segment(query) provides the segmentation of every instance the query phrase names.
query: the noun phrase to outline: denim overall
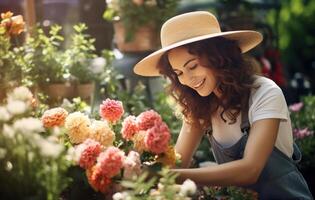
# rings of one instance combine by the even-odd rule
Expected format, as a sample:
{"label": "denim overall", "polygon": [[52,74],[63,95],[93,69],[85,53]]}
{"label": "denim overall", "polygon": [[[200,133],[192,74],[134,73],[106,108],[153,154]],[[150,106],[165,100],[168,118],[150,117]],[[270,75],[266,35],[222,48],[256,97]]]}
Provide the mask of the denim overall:
{"label": "denim overall", "polygon": [[[274,199],[313,199],[311,192],[310,192],[306,182],[301,174],[295,164],[301,160],[301,153],[294,142],[294,152],[292,158],[290,158],[278,149],[275,146],[258,180],[255,184],[247,186],[247,188],[257,191],[260,199],[265,199],[269,200]],[[205,133],[211,145],[212,151],[216,161],[219,164],[241,159],[243,155],[249,132],[250,125],[248,119],[247,109],[246,112],[242,112],[241,132],[243,132],[243,136],[233,145],[227,148],[222,147],[215,139],[212,134],[212,127],[207,128]]]}

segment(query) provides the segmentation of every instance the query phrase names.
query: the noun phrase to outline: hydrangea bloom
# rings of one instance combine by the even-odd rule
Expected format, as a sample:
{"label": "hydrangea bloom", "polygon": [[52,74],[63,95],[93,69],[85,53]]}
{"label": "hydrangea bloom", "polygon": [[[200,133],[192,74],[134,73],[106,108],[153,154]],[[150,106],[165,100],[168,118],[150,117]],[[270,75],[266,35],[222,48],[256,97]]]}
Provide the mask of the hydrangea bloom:
{"label": "hydrangea bloom", "polygon": [[113,145],[113,143],[115,139],[115,134],[112,130],[108,125],[106,121],[101,121],[97,120],[93,122],[91,126],[92,132],[89,137],[101,143],[105,147]]}
{"label": "hydrangea bloom", "polygon": [[112,146],[113,147],[108,147],[105,151],[101,153],[97,159],[97,163],[95,167],[99,170],[105,175],[110,178],[118,174],[123,166],[123,162],[125,158],[124,152],[117,148]]}
{"label": "hydrangea bloom", "polygon": [[134,116],[130,116],[126,117],[122,123],[122,127],[121,132],[123,138],[127,140],[131,140],[131,139],[134,135],[134,134],[138,132],[138,126],[136,121],[136,117]]}
{"label": "hydrangea bloom", "polygon": [[89,118],[82,113],[78,112],[74,112],[74,113],[69,114],[65,121],[65,128],[68,130],[67,133],[71,142],[75,144],[80,143],[81,143],[86,139],[87,139],[91,132],[90,122]]}
{"label": "hydrangea bloom", "polygon": [[144,139],[145,139],[146,133],[145,131],[141,131],[137,133],[137,135],[136,133],[132,139],[134,145],[134,149],[140,153],[146,150],[147,150],[146,147]]}
{"label": "hydrangea bloom", "polygon": [[124,169],[124,177],[127,178],[132,178],[133,175],[139,175],[141,171],[141,164],[140,157],[139,153],[134,151],[130,151],[128,154],[128,155],[124,161],[123,165]]}
{"label": "hydrangea bloom", "polygon": [[115,123],[120,119],[124,112],[123,106],[121,101],[117,101],[113,100],[107,98],[105,101],[104,100],[100,106],[100,108],[99,112],[101,117],[106,120],[112,123]]}
{"label": "hydrangea bloom", "polygon": [[161,117],[158,113],[153,110],[149,110],[149,111],[142,112],[137,118],[137,121],[139,130],[146,130],[152,128],[155,124],[156,123],[160,123],[162,122],[162,118]]}
{"label": "hydrangea bloom", "polygon": [[152,152],[158,154],[165,152],[167,149],[170,138],[170,134],[169,130],[167,126],[164,122],[160,122],[162,123],[156,123],[152,128],[148,129],[145,138],[145,144],[147,149]]}
{"label": "hydrangea bloom", "polygon": [[79,155],[79,159],[78,162],[80,166],[81,167],[85,169],[91,168],[96,162],[97,158],[101,152],[102,151],[102,147],[100,143],[94,140],[90,139],[86,139],[85,141],[76,147],[76,151],[77,151]]}
{"label": "hydrangea bloom", "polygon": [[67,116],[68,116],[68,112],[64,109],[60,107],[56,108],[53,108],[45,111],[41,119],[44,126],[44,127],[49,128],[56,126],[62,126],[64,123]]}
{"label": "hydrangea bloom", "polygon": [[100,169],[95,166],[86,170],[86,173],[88,180],[89,183],[95,191],[101,191],[99,192],[105,193],[109,187],[111,183],[111,179],[104,175],[100,170]]}

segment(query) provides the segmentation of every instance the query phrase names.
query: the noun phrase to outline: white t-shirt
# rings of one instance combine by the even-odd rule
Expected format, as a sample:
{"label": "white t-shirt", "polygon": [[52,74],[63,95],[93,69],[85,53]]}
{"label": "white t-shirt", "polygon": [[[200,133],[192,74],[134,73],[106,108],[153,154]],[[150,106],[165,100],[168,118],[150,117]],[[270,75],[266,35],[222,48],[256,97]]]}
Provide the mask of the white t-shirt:
{"label": "white t-shirt", "polygon": [[[268,118],[276,118],[281,119],[280,122],[277,138],[275,144],[277,148],[289,157],[291,157],[293,153],[293,139],[291,123],[288,108],[283,94],[281,89],[271,80],[267,78],[260,76],[256,76],[255,85],[259,85],[260,87],[256,89],[252,89],[249,102],[248,120],[251,126],[255,121]],[[222,120],[218,111],[217,117],[212,118],[212,123],[213,135],[216,140],[224,147],[228,147],[233,145],[240,139],[243,133],[240,131],[241,115],[238,116],[236,123],[229,125]]]}

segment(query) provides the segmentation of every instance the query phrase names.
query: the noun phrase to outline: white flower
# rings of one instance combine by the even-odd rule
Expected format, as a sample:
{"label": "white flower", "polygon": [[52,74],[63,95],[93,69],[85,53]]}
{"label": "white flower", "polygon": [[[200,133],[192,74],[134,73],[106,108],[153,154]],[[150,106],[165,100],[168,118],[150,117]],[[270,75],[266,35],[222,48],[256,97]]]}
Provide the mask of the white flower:
{"label": "white flower", "polygon": [[33,96],[31,92],[27,87],[21,86],[16,88],[8,95],[8,99],[13,100],[27,101],[31,100]]}
{"label": "white flower", "polygon": [[45,157],[57,158],[61,154],[64,149],[64,146],[58,143],[52,142],[43,138],[39,138],[41,139],[36,140],[37,146],[39,147],[41,155],[43,155]]}
{"label": "white flower", "polygon": [[69,147],[66,154],[66,157],[65,157],[67,161],[74,163],[78,163],[79,157],[80,159],[80,154],[78,154],[78,151],[77,153],[74,147]]}
{"label": "white flower", "polygon": [[7,152],[7,150],[3,148],[0,148],[0,159],[3,159],[5,156]]}
{"label": "white flower", "polygon": [[11,117],[10,113],[8,111],[5,107],[1,106],[0,109],[0,121],[4,121],[4,122],[8,121]]}
{"label": "white flower", "polygon": [[28,117],[30,118],[23,118],[14,122],[13,126],[15,130],[21,133],[25,134],[38,133],[44,130],[42,123],[39,119]]}
{"label": "white flower", "polygon": [[22,114],[26,111],[27,107],[25,103],[25,102],[18,100],[11,100],[8,102],[7,109],[12,115],[17,115]]}
{"label": "white flower", "polygon": [[197,188],[196,184],[192,181],[193,180],[188,179],[186,180],[185,180],[183,184],[180,187],[180,194],[184,195],[182,196],[192,195],[196,192]]}
{"label": "white flower", "polygon": [[14,138],[15,134],[15,133],[12,127],[6,124],[4,124],[2,132],[5,137],[10,138]]}
{"label": "white flower", "polygon": [[115,193],[112,197],[113,200],[126,200],[131,199],[128,194],[127,192],[119,192]]}
{"label": "white flower", "polygon": [[91,71],[95,74],[99,74],[103,72],[104,70],[105,65],[106,67],[106,60],[102,57],[96,57],[98,58],[94,58],[91,62]]}

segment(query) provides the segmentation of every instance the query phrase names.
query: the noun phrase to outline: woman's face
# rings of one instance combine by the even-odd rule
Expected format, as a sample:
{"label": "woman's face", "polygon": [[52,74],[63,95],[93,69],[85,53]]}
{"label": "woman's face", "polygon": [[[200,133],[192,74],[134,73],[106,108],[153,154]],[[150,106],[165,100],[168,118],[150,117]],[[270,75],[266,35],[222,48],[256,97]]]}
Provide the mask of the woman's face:
{"label": "woman's face", "polygon": [[211,69],[203,66],[199,57],[195,55],[190,54],[187,48],[183,47],[179,47],[171,50],[168,54],[168,58],[173,70],[176,73],[181,84],[185,85],[195,90],[201,96],[207,96],[213,92],[218,95],[216,88],[217,82],[213,72]]}

